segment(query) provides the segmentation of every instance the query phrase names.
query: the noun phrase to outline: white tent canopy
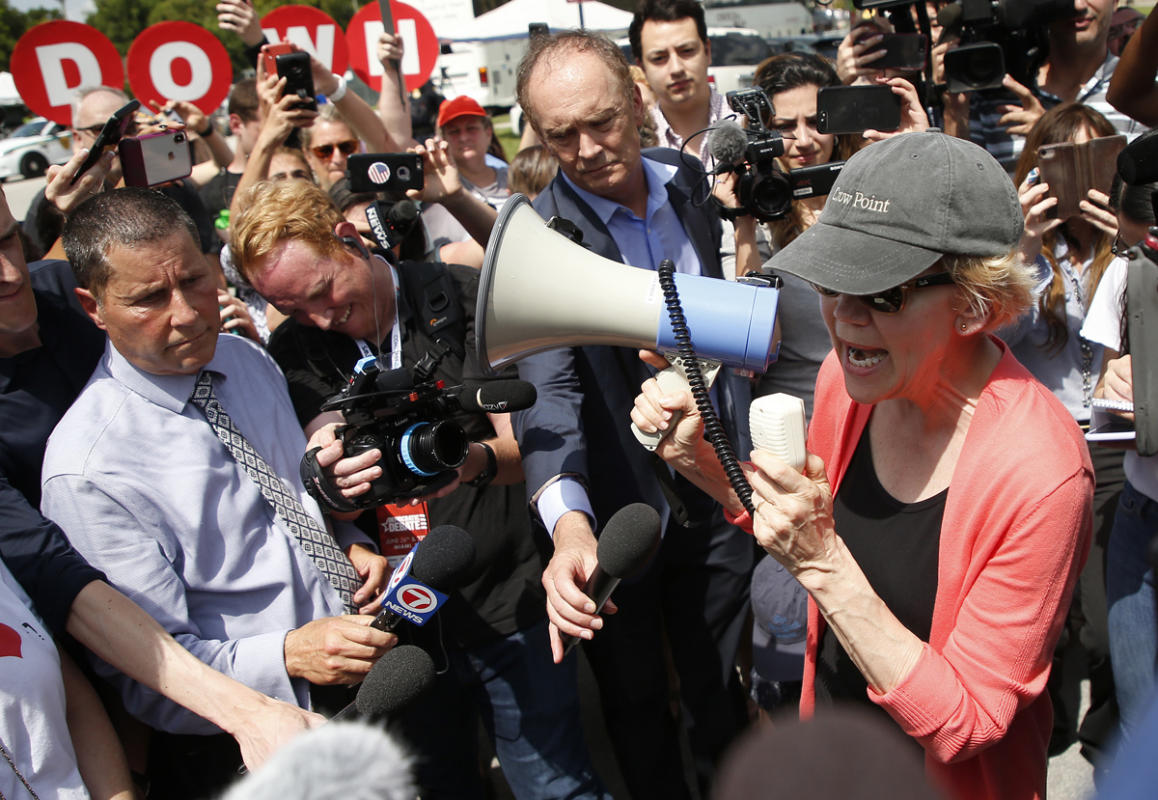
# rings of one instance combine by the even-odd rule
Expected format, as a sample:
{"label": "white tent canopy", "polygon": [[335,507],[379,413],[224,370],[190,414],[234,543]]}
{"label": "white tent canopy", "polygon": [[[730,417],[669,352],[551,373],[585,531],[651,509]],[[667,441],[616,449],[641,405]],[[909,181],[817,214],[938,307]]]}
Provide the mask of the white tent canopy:
{"label": "white tent canopy", "polygon": [[20,96],[15,87],[13,76],[8,72],[0,72],[0,105],[16,105],[22,102]]}
{"label": "white tent canopy", "polygon": [[463,20],[455,27],[435,31],[440,39],[446,41],[472,41],[528,37],[528,23],[545,22],[553,32],[580,27],[580,11],[582,11],[582,27],[588,30],[602,32],[625,32],[633,18],[631,13],[594,0],[578,3],[565,0],[511,0],[503,5],[472,20]]}

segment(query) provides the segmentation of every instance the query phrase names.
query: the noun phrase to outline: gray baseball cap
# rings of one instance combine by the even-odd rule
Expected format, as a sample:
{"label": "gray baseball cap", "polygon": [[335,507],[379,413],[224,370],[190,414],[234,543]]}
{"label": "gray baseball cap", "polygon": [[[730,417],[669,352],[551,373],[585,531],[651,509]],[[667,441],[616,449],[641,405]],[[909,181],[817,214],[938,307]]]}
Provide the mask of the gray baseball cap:
{"label": "gray baseball cap", "polygon": [[980,146],[937,131],[902,134],[868,146],[849,159],[831,190],[818,221],[772,258],[769,266],[831,290],[849,294],[868,294],[895,287],[921,274],[945,254],[988,256],[1002,256],[1012,252],[1022,233],[1023,219],[1014,184],[999,163]]}

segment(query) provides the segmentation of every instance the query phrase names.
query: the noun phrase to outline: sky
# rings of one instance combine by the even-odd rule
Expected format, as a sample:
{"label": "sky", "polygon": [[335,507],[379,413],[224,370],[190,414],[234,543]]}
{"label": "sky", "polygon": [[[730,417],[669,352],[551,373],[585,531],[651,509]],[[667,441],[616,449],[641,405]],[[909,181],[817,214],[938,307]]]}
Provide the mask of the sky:
{"label": "sky", "polygon": [[[83,18],[95,8],[91,0],[65,0],[66,18],[83,23]],[[60,7],[60,0],[9,0],[11,6],[24,11],[39,7],[52,9]]]}

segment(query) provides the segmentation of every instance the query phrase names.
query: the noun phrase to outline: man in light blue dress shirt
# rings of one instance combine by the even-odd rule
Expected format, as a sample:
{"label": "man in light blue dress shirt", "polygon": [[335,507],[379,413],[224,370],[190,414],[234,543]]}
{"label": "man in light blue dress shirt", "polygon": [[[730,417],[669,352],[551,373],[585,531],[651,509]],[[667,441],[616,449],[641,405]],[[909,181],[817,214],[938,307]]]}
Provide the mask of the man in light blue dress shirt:
{"label": "man in light blue dress shirt", "polygon": [[[81,287],[77,293],[84,309],[110,337],[106,353],[84,390],[52,434],[44,460],[42,509],[66,530],[75,547],[202,661],[261,692],[309,708],[311,686],[359,682],[395,637],[368,627],[371,615],[345,615],[341,597],[260,492],[258,484],[239,466],[190,397],[202,368],[212,373],[216,397],[247,440],[306,511],[324,525],[322,514],[301,483],[297,466],[306,446],[279,369],[260,348],[238,336],[220,335],[215,273],[199,253],[191,220],[171,201],[149,190],[124,189],[99,195],[76,211],[65,234],[66,249]],[[98,665],[119,686],[127,709],[157,729],[179,734],[217,734],[218,729],[149,689]],[[383,582],[386,561],[373,552],[366,537],[348,524],[334,523],[333,534],[364,582],[352,599],[366,610]]]}
{"label": "man in light blue dress shirt", "polygon": [[[637,799],[691,797],[684,775],[694,769],[701,794],[707,795],[716,759],[746,723],[745,700],[735,675],[735,653],[743,630],[754,551],[750,537],[725,522],[717,504],[680,478],[660,477],[653,458],[630,435],[627,419],[637,391],[649,372],[631,349],[604,346],[563,348],[533,355],[518,363],[519,376],[537,385],[536,405],[514,417],[531,504],[554,543],[554,554],[543,576],[556,661],[563,656],[559,633],[581,638],[597,678],[608,731],[629,792]],[[534,39],[519,71],[519,101],[547,150],[559,160],[559,175],[535,198],[534,207],[542,217],[560,216],[577,225],[589,250],[611,260],[650,270],[669,257],[679,272],[721,279],[719,218],[709,202],[699,163],[669,148],[641,151],[638,130],[645,110],[622,55],[612,43],[581,31]],[[614,598],[620,613],[602,618],[582,590],[596,563],[596,529],[621,507],[641,501],[660,510],[668,520],[659,554],[639,578],[619,585]],[[721,418],[738,451],[747,453],[742,428],[747,419],[747,383],[726,371],[713,390]],[[684,765],[670,705],[665,648],[678,674],[682,721],[694,763]]]}

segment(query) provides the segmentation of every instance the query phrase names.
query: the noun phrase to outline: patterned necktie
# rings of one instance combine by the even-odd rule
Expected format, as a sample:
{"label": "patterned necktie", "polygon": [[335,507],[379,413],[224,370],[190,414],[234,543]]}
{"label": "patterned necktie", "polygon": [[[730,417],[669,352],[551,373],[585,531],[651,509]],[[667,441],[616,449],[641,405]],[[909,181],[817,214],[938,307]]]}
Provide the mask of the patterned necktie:
{"label": "patterned necktie", "polygon": [[353,605],[353,595],[359,586],[358,576],[349,560],[340,550],[333,537],[322,524],[309,514],[266,462],[245,438],[218,401],[213,390],[211,371],[201,371],[190,399],[204,414],[216,435],[227,448],[235,460],[258,486],[261,493],[289,528],[299,545],[339,593],[349,613],[358,613]]}

